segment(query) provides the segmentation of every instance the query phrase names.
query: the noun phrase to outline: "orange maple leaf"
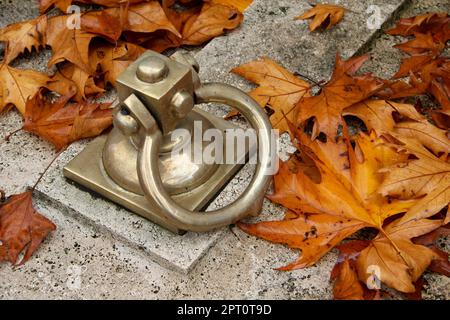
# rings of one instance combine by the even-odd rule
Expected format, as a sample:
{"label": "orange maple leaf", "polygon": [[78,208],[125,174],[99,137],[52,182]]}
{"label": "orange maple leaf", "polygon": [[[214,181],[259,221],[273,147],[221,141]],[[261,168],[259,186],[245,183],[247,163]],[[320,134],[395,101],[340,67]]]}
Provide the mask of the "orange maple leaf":
{"label": "orange maple leaf", "polygon": [[333,139],[337,133],[338,126],[343,123],[342,112],[347,107],[364,100],[375,93],[383,87],[383,81],[369,74],[358,76],[353,75],[369,57],[367,55],[353,58],[346,61],[342,61],[337,53],[335,68],[331,80],[322,87],[320,94],[310,97],[303,97],[297,104],[296,108],[297,116],[296,123],[300,124],[314,116],[315,120],[312,139],[315,139],[320,132],[324,132],[329,138]]}
{"label": "orange maple leaf", "polygon": [[344,16],[346,9],[342,7],[336,5],[326,4],[316,4],[313,8],[299,16],[294,19],[303,20],[313,18],[309,26],[310,30],[313,31],[322,26],[329,29],[341,21]]}

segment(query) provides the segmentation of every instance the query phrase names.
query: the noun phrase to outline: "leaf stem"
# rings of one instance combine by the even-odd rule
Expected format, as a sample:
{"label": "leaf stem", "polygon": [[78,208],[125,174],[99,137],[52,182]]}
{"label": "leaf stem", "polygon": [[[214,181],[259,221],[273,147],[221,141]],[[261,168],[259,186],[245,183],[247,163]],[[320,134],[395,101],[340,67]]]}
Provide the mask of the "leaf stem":
{"label": "leaf stem", "polygon": [[67,146],[59,151],[58,152],[55,156],[47,166],[43,172],[41,174],[38,179],[33,186],[32,185],[31,191],[34,191],[36,187],[42,179],[44,175],[45,175],[48,170],[60,155],[61,153],[67,149]]}
{"label": "leaf stem", "polygon": [[307,80],[313,83],[315,86],[322,87],[322,83],[317,81],[316,81],[310,77],[298,72],[293,73],[297,76],[299,76],[306,79]]}
{"label": "leaf stem", "polygon": [[9,142],[10,138],[18,132],[19,132],[23,129],[22,127],[18,129],[13,131],[13,132],[10,133],[6,136],[5,136],[4,140],[8,142]]}

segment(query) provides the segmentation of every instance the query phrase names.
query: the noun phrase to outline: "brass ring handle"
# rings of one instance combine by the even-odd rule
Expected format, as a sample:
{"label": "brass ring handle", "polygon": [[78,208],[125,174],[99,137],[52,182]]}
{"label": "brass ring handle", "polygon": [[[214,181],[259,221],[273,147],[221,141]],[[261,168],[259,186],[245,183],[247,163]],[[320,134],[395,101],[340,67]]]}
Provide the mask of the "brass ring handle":
{"label": "brass ring handle", "polygon": [[208,103],[213,102],[226,104],[237,109],[258,133],[259,158],[254,175],[249,185],[236,201],[220,209],[208,212],[190,211],[182,207],[173,200],[164,188],[160,175],[158,164],[159,151],[162,139],[162,132],[155,126],[150,130],[144,130],[144,134],[139,152],[137,165],[140,184],[148,201],[160,208],[163,214],[178,222],[183,229],[194,231],[206,231],[228,225],[250,215],[256,215],[261,208],[263,199],[271,180],[267,170],[271,164],[271,131],[272,127],[267,116],[261,107],[250,97],[242,91],[229,85],[217,83],[202,84],[195,92],[196,103]]}

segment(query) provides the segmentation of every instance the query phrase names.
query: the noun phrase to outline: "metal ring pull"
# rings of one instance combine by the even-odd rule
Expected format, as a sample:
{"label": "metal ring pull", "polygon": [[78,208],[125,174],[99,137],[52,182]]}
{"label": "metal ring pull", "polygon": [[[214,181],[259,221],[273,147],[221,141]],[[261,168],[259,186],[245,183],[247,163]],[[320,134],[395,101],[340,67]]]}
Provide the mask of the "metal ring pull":
{"label": "metal ring pull", "polygon": [[[139,150],[137,167],[139,182],[147,200],[162,211],[162,215],[166,216],[175,221],[185,230],[198,231],[206,231],[228,225],[250,215],[256,215],[261,208],[263,199],[271,180],[270,176],[267,171],[271,164],[271,131],[272,127],[267,116],[261,107],[250,97],[242,91],[229,85],[217,83],[203,84],[195,90],[195,103],[208,103],[213,102],[225,104],[237,109],[258,133],[258,139],[259,157],[255,173],[249,185],[236,201],[220,209],[208,212],[190,211],[181,206],[173,200],[163,186],[158,165],[158,157],[163,135],[157,125],[149,126],[148,116],[152,117],[146,108],[142,108],[140,112],[148,112],[148,115],[141,116],[148,120],[138,121],[141,126],[141,145]],[[145,121],[147,125],[143,127]]]}

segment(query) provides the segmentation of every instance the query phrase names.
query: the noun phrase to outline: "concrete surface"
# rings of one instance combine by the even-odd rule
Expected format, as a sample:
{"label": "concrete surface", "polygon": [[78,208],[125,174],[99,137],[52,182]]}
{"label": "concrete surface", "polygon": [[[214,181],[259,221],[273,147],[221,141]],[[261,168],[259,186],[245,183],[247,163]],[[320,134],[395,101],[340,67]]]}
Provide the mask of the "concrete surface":
{"label": "concrete surface", "polygon": [[[329,273],[337,256],[334,250],[313,267],[289,272],[280,272],[272,269],[292,261],[297,253],[279,245],[274,245],[247,235],[236,228],[223,230],[205,235],[190,233],[182,237],[175,237],[150,223],[67,183],[62,177],[61,166],[87,142],[83,141],[75,144],[57,161],[38,188],[35,197],[37,208],[57,224],[58,230],[51,235],[27,264],[17,269],[5,264],[0,265],[0,298],[8,299],[19,298],[222,298],[327,299],[331,297]],[[346,58],[358,52],[372,51],[374,58],[366,69],[382,75],[391,75],[398,66],[400,56],[390,48],[393,40],[366,26],[368,4],[360,1],[335,1],[351,10],[340,24],[329,32],[310,33],[307,28],[308,21],[293,21],[293,17],[298,15],[309,7],[306,1],[278,1],[256,0],[246,13],[246,19],[243,26],[225,36],[214,39],[197,54],[203,80],[223,81],[249,90],[250,84],[227,72],[233,67],[263,55],[268,55],[292,71],[301,73],[317,80],[327,78],[332,68],[336,50]],[[23,191],[25,186],[32,185],[54,155],[49,144],[21,131],[8,142],[0,141],[0,187],[10,194]],[[450,11],[448,1],[425,0],[405,1],[382,0],[373,2],[380,7],[382,21],[388,25],[391,18],[439,10]],[[0,26],[36,16],[37,10],[33,0],[26,0],[19,4],[0,0]],[[252,168],[248,166],[242,170],[210,207],[221,206],[233,200],[245,186],[252,174]],[[426,273],[428,284],[424,291],[425,298],[450,299],[450,282],[447,277]],[[13,112],[0,114],[0,137],[21,126],[20,116]],[[16,61],[15,66],[44,70],[49,51]],[[275,219],[281,217],[283,209],[266,201],[260,219]],[[220,116],[226,113],[226,108],[208,105],[204,107]],[[443,239],[440,246],[449,249],[449,239]],[[186,274],[171,270],[191,271]]]}

